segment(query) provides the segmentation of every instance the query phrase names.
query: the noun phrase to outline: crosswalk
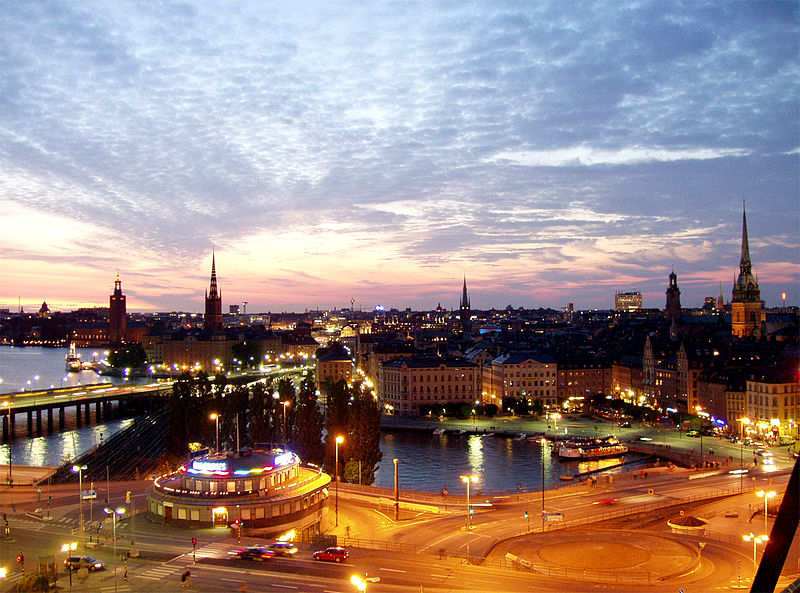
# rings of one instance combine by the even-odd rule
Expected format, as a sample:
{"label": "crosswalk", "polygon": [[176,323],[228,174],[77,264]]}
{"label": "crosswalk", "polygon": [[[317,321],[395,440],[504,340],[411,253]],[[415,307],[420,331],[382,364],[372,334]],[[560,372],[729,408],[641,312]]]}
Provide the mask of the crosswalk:
{"label": "crosswalk", "polygon": [[229,542],[212,542],[197,549],[196,556],[198,559],[203,558],[227,558],[231,555],[229,553],[242,548],[238,546]]}
{"label": "crosswalk", "polygon": [[175,575],[181,574],[185,571],[184,567],[176,565],[161,565],[152,568],[140,574],[136,575],[137,578],[149,580],[162,580]]}

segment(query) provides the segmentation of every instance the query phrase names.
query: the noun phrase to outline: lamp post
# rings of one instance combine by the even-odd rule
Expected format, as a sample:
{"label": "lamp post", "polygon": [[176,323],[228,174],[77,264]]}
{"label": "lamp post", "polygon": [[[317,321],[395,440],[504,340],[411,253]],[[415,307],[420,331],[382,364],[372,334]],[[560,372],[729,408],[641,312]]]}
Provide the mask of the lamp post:
{"label": "lamp post", "polygon": [[395,521],[398,522],[399,520],[399,492],[398,469],[399,458],[393,458],[394,470],[394,486],[395,508]]}
{"label": "lamp post", "polygon": [[[61,550],[65,555],[65,564],[67,564],[68,559],[70,552],[74,552],[78,546],[76,542],[71,543],[66,543],[61,546]],[[72,570],[68,567],[70,588],[71,590],[72,582]]]}
{"label": "lamp post", "polygon": [[82,549],[85,545],[84,538],[84,527],[83,502],[82,481],[82,471],[87,469],[86,465],[81,466],[73,465],[72,469],[73,473],[79,473],[79,506],[80,528],[80,535],[79,540]]}
{"label": "lamp post", "polygon": [[739,419],[740,423],[740,485],[740,494],[743,490],[743,452],[745,425],[750,425],[750,419],[745,417]]}
{"label": "lamp post", "polygon": [[466,529],[470,529],[471,521],[470,492],[470,483],[478,483],[478,477],[474,475],[469,475],[467,476],[460,476],[460,478],[466,485],[466,504],[467,508],[466,525]]}
{"label": "lamp post", "polygon": [[339,445],[344,442],[344,438],[340,435],[335,437],[335,526],[338,527],[338,485],[339,481],[338,468],[338,455]]}
{"label": "lamp post", "polygon": [[767,519],[768,509],[768,499],[773,498],[778,494],[774,491],[769,491],[761,490],[756,493],[758,497],[763,498],[764,500],[764,529],[765,533],[768,533]]}
{"label": "lamp post", "polygon": [[542,530],[544,533],[545,521],[545,487],[544,466],[545,456],[544,452],[544,448],[547,440],[543,437],[540,441],[542,457],[541,472],[542,482],[542,486],[541,490],[542,494]]}
{"label": "lamp post", "polygon": [[555,479],[554,488],[557,489],[558,488],[559,472],[558,455],[557,434],[557,421],[560,417],[560,414],[557,412],[551,415],[554,421],[554,446],[553,451],[556,456],[555,469]]}
{"label": "lamp post", "polygon": [[219,454],[219,414],[215,413],[210,414],[210,419],[215,420],[215,452]]}
{"label": "lamp post", "polygon": [[113,540],[114,562],[114,591],[117,592],[117,562],[116,539],[115,531],[116,523],[116,516],[124,514],[125,510],[122,506],[112,510],[108,507],[104,508],[104,513],[112,515],[112,534]]}
{"label": "lamp post", "polygon": [[756,547],[758,543],[767,542],[770,538],[766,535],[755,536],[752,532],[748,535],[744,535],[743,540],[748,542],[751,541],[753,542],[753,567],[754,577],[755,579],[756,567]]}
{"label": "lamp post", "polygon": [[284,445],[288,440],[286,430],[286,413],[287,407],[289,407],[291,403],[289,400],[281,401],[283,409],[283,427]]}

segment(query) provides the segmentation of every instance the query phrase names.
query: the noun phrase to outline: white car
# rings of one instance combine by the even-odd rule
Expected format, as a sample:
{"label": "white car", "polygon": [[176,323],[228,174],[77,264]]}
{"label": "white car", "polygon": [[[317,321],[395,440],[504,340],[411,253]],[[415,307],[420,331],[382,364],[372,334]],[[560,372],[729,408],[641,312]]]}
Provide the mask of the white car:
{"label": "white car", "polygon": [[85,490],[81,492],[81,498],[84,500],[92,499],[96,499],[97,498],[97,494],[95,490]]}

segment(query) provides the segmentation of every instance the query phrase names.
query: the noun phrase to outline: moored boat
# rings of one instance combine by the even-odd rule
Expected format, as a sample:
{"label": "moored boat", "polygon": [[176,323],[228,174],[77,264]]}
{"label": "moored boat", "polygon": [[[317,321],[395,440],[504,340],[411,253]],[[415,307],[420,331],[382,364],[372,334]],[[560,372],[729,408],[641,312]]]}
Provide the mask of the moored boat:
{"label": "moored boat", "polygon": [[567,459],[594,459],[622,455],[628,452],[628,447],[620,443],[618,439],[612,435],[604,437],[592,439],[578,437],[561,443],[558,447],[557,453],[559,457]]}
{"label": "moored boat", "polygon": [[82,370],[82,365],[80,355],[76,352],[74,343],[71,343],[69,349],[69,350],[65,357],[65,370],[69,372],[78,372]]}

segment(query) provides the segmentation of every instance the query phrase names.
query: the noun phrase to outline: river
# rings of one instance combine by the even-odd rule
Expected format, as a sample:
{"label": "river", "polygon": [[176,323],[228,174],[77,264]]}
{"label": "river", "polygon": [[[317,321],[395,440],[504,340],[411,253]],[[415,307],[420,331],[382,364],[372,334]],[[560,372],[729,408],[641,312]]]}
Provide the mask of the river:
{"label": "river", "polygon": [[[375,486],[393,487],[395,457],[398,461],[399,482],[402,489],[437,492],[446,486],[451,494],[465,488],[459,476],[476,475],[475,491],[512,491],[518,488],[540,489],[543,479],[546,487],[558,483],[556,475],[571,475],[588,470],[619,464],[619,458],[588,462],[559,462],[552,454],[552,444],[494,436],[444,434],[440,436],[427,432],[383,432],[381,439],[382,460],[376,473]],[[5,393],[58,386],[121,381],[114,378],[96,375],[92,370],[69,374],[64,371],[64,349],[0,346],[0,392]],[[61,433],[29,438],[20,437],[21,424],[10,452],[13,465],[57,466],[78,457],[129,424],[130,418],[67,430]],[[8,444],[0,446],[0,465],[8,464],[10,448]],[[81,348],[82,358],[91,360],[96,352],[102,357],[102,351]],[[348,458],[345,445],[339,450],[342,467]],[[624,460],[636,462],[644,458],[639,455],[628,455]]]}

